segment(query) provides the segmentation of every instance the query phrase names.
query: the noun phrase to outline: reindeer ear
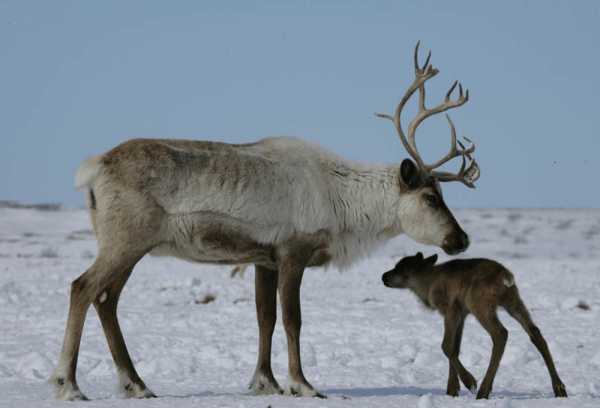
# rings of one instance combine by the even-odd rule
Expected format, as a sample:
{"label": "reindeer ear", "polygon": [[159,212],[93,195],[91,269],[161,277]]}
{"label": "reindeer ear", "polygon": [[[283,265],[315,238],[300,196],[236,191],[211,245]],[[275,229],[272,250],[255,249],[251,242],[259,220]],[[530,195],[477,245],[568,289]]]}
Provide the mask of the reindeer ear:
{"label": "reindeer ear", "polygon": [[415,188],[419,186],[420,182],[420,174],[419,170],[412,160],[408,159],[404,159],[401,164],[400,169],[400,175],[403,183],[407,185],[410,188]]}
{"label": "reindeer ear", "polygon": [[416,255],[417,260],[422,261],[423,259],[423,254],[420,252],[419,251]]}
{"label": "reindeer ear", "polygon": [[438,256],[439,255],[435,254],[425,259],[425,262],[429,264],[431,266],[435,265],[436,261],[437,263]]}

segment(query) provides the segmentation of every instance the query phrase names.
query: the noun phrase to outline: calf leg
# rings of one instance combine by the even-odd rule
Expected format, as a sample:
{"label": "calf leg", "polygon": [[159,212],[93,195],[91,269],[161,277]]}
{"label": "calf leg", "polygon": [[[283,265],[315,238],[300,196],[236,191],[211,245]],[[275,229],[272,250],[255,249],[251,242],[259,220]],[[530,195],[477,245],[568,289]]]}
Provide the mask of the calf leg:
{"label": "calf leg", "polygon": [[504,351],[508,335],[507,331],[501,323],[498,318],[495,310],[486,310],[484,311],[472,312],[484,328],[491,336],[493,343],[493,347],[490,362],[484,378],[477,394],[477,399],[488,398],[492,388],[496,373]]}
{"label": "calf leg", "polygon": [[280,394],[283,392],[273,375],[271,365],[271,353],[272,337],[276,321],[277,309],[276,302],[278,278],[277,271],[270,270],[257,264],[255,267],[255,296],[257,315],[259,330],[259,350],[257,366],[249,387],[254,392],[258,394]]}
{"label": "calf leg", "polygon": [[116,280],[109,285],[94,301],[94,306],[100,318],[105,335],[118,372],[119,380],[119,388],[127,397],[140,398],[156,397],[146,386],[137,373],[128,352],[119,324],[117,316],[117,307],[121,292],[133,269],[131,266],[121,273]]}
{"label": "calf leg", "polygon": [[473,376],[462,364],[459,358],[460,346],[462,339],[462,335],[464,323],[464,316],[458,311],[453,309],[446,311],[445,318],[445,328],[444,339],[442,345],[442,349],[449,361],[449,373],[447,389],[447,394],[453,396],[458,396],[460,387],[459,382],[459,377],[467,388],[474,393],[477,389],[477,382]]}
{"label": "calf leg", "polygon": [[285,259],[280,262],[279,269],[279,278],[278,287],[283,317],[284,326],[287,338],[288,348],[289,390],[291,394],[302,396],[314,396],[324,398],[324,396],[316,391],[305,378],[302,369],[300,355],[300,341],[301,319],[300,296],[300,289],[304,268],[304,264],[290,259]]}
{"label": "calf leg", "polygon": [[530,337],[530,339],[542,356],[544,360],[550,375],[554,392],[556,397],[567,397],[566,388],[558,374],[552,357],[546,342],[537,326],[533,322],[527,309],[519,297],[509,304],[505,305],[505,308],[510,315],[518,321]]}

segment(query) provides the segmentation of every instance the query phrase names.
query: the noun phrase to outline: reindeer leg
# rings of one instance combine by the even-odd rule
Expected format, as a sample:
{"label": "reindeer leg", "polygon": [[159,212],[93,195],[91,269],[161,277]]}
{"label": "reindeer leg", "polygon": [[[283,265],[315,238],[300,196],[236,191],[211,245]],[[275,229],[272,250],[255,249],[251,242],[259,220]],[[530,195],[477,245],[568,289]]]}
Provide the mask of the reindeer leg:
{"label": "reindeer leg", "polygon": [[56,396],[58,399],[71,401],[78,400],[87,400],[88,398],[80,391],[76,381],[76,369],[81,337],[84,325],[86,314],[92,299],[91,287],[88,283],[89,277],[95,274],[99,267],[97,260],[91,268],[71,283],[70,303],[68,316],[63,343],[58,365],[51,377],[49,382],[55,386],[56,390]]}
{"label": "reindeer leg", "polygon": [[94,306],[100,318],[105,335],[118,372],[119,380],[119,388],[128,398],[145,398],[156,397],[146,386],[136,371],[128,352],[119,324],[117,316],[117,307],[121,292],[129,277],[134,267],[128,268],[99,295],[94,302]]}
{"label": "reindeer leg", "polygon": [[508,313],[519,322],[530,338],[530,339],[542,356],[544,360],[550,375],[554,392],[556,397],[567,397],[566,388],[559,376],[555,367],[554,362],[546,342],[537,326],[533,322],[527,309],[519,297],[510,303],[504,306]]}
{"label": "reindeer leg", "polygon": [[259,330],[259,352],[257,366],[249,387],[255,394],[281,394],[283,392],[273,375],[271,365],[271,353],[272,337],[276,321],[277,309],[276,303],[277,291],[278,275],[277,271],[270,270],[260,265],[255,265],[255,296],[257,315]]}
{"label": "reindeer leg", "polygon": [[464,315],[453,307],[447,310],[445,314],[445,328],[444,339],[442,344],[442,348],[449,361],[449,372],[447,388],[447,395],[458,396],[460,388],[459,377],[467,388],[474,394],[477,389],[477,382],[473,376],[462,364],[459,358],[460,345],[462,340],[462,335],[464,323]]}
{"label": "reindeer leg", "polygon": [[488,398],[491,391],[497,370],[502,357],[508,336],[508,332],[499,320],[495,311],[487,310],[482,312],[477,312],[473,311],[473,313],[484,328],[491,336],[493,343],[492,353],[489,365],[484,378],[482,382],[477,395],[477,399]]}
{"label": "reindeer leg", "polygon": [[80,391],[76,381],[76,369],[81,338],[87,311],[94,298],[98,296],[101,289],[111,277],[112,270],[110,258],[100,254],[90,268],[71,283],[70,305],[63,343],[58,365],[49,381],[56,386],[56,398],[63,400],[87,400],[86,396]]}
{"label": "reindeer leg", "polygon": [[[477,389],[477,382],[470,372],[463,366],[459,358],[462,336],[464,325],[464,317],[466,316],[461,315],[457,323],[453,349],[449,361],[449,372],[447,388],[447,395],[458,396],[459,394],[460,387],[458,371],[455,367],[455,365],[460,366],[465,370],[462,373],[463,378],[465,378],[464,382],[466,387],[473,393],[475,393]],[[455,359],[455,363],[451,363],[453,359]]]}
{"label": "reindeer leg", "polygon": [[300,302],[300,288],[305,264],[288,258],[280,261],[279,268],[279,278],[278,287],[282,309],[283,321],[288,343],[289,390],[292,395],[319,397],[324,399],[325,396],[316,391],[310,383],[305,379],[301,365],[300,350],[301,313]]}

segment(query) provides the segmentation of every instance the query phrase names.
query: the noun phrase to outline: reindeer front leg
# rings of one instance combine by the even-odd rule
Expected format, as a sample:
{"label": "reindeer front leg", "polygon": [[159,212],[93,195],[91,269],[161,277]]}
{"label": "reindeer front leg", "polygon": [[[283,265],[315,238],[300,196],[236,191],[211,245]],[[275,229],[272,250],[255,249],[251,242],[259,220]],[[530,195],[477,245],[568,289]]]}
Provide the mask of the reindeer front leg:
{"label": "reindeer front leg", "polygon": [[290,258],[282,258],[279,263],[279,280],[278,287],[283,317],[283,322],[287,338],[288,346],[289,391],[291,395],[325,398],[324,395],[316,391],[313,387],[305,378],[302,370],[300,354],[301,308],[300,305],[300,289],[303,273],[306,263],[301,260]]}
{"label": "reindeer front leg", "polygon": [[259,327],[259,352],[257,366],[249,387],[255,394],[281,394],[283,392],[273,375],[271,365],[271,353],[272,337],[276,321],[277,308],[276,303],[278,276],[277,271],[268,269],[262,266],[255,265],[255,295],[258,325]]}
{"label": "reindeer front leg", "polygon": [[464,367],[459,358],[460,346],[462,339],[462,335],[464,320],[464,314],[454,306],[442,308],[444,316],[445,329],[442,349],[449,361],[449,373],[447,391],[447,395],[458,396],[460,387],[458,380],[459,378],[471,393],[475,393],[477,389],[477,384],[475,379],[471,373]]}

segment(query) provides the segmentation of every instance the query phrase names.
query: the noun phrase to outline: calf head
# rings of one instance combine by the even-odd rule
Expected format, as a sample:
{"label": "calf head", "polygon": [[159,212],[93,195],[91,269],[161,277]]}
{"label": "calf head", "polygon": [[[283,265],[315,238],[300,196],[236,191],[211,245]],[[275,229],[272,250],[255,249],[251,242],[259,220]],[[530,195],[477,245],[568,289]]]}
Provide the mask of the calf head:
{"label": "calf head", "polygon": [[385,286],[392,288],[410,288],[414,287],[419,277],[419,275],[430,270],[434,266],[437,261],[437,255],[435,254],[428,258],[424,258],[422,253],[420,252],[415,255],[402,258],[395,266],[392,270],[385,272],[382,276],[382,280]]}

